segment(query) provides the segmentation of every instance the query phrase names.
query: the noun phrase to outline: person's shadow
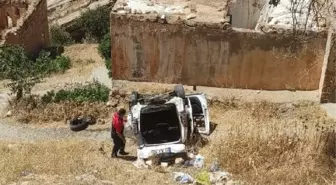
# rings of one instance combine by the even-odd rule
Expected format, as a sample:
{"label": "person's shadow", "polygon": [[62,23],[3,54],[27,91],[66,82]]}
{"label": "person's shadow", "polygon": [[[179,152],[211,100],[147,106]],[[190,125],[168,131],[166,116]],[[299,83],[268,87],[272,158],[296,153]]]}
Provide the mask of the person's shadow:
{"label": "person's shadow", "polygon": [[120,159],[127,161],[134,161],[138,158],[135,156],[119,156]]}

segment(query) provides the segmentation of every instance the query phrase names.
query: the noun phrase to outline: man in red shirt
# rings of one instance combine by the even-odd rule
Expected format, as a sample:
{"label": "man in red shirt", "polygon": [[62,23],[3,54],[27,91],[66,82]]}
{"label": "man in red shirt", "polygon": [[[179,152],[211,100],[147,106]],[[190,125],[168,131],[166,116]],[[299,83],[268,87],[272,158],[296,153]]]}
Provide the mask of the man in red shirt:
{"label": "man in red shirt", "polygon": [[126,110],[122,108],[118,111],[119,112],[114,113],[112,121],[112,127],[111,136],[113,140],[114,144],[111,157],[114,158],[116,158],[118,153],[118,150],[120,155],[128,155],[128,153],[124,151],[126,141],[123,133],[124,127],[124,119],[123,119],[126,114]]}

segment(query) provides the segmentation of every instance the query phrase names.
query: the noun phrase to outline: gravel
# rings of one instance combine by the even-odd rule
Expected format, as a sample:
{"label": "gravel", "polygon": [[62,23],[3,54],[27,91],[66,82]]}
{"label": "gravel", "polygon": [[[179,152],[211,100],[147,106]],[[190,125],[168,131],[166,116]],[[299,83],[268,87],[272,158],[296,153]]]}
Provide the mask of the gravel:
{"label": "gravel", "polygon": [[16,124],[11,124],[1,121],[0,124],[0,140],[5,140],[12,141],[10,140],[21,141],[28,141],[51,140],[56,140],[72,138],[77,139],[84,139],[100,141],[105,141],[110,140],[110,133],[109,129],[103,129],[95,130],[89,128],[83,131],[78,132],[74,132],[67,128],[34,128],[27,126]]}

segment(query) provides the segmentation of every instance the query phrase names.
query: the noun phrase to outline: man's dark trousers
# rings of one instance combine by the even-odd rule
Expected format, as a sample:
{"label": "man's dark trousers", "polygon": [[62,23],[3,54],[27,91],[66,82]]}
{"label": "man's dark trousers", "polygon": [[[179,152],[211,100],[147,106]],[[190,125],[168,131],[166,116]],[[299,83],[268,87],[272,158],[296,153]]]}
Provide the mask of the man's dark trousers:
{"label": "man's dark trousers", "polygon": [[125,144],[122,140],[116,133],[112,133],[112,135],[111,133],[114,145],[113,147],[112,154],[113,154],[117,155],[118,151],[123,152],[124,152]]}

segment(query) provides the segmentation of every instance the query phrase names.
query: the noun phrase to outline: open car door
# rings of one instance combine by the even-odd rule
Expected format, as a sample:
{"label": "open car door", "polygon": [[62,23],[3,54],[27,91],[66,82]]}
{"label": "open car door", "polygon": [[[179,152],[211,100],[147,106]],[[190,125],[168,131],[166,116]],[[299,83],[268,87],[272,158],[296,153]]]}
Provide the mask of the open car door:
{"label": "open car door", "polygon": [[199,133],[209,135],[210,133],[210,127],[209,112],[208,108],[207,101],[204,94],[195,94],[191,95],[186,95],[186,97],[189,101],[191,105],[192,111],[192,117],[194,125],[196,125],[197,128]]}

